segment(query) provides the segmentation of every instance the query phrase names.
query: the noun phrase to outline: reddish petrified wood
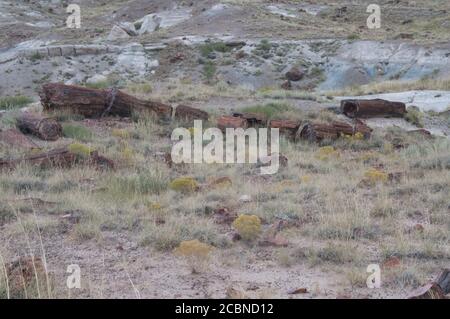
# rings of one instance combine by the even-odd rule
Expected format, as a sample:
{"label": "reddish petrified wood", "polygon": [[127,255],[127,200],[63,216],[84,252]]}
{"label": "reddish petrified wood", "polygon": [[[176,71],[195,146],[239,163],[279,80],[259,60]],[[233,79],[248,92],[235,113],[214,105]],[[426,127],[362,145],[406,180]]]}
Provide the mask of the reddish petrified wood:
{"label": "reddish petrified wood", "polygon": [[383,117],[403,117],[407,113],[405,104],[401,102],[393,102],[385,100],[379,99],[375,99],[371,100],[341,100],[341,111],[347,116],[353,118],[360,118]]}
{"label": "reddish petrified wood", "polygon": [[170,118],[172,115],[172,106],[158,102],[141,100],[116,89],[92,89],[79,86],[73,86],[56,83],[44,84],[40,95],[42,104],[45,111],[62,110],[67,109],[74,113],[82,115],[88,118],[99,118],[108,115],[124,117],[131,117],[132,113],[152,112],[163,118]]}
{"label": "reddish petrified wood", "polygon": [[267,123],[267,116],[263,114],[257,113],[244,113],[236,112],[232,114],[234,115],[232,116],[242,118],[248,121],[249,126],[266,125]]}
{"label": "reddish petrified wood", "polygon": [[269,127],[272,128],[277,128],[279,129],[281,134],[284,134],[290,137],[294,138],[298,131],[300,127],[301,123],[300,121],[288,120],[271,120],[269,123]]}
{"label": "reddish petrified wood", "polygon": [[19,130],[25,134],[30,134],[35,136],[43,140],[51,141],[55,141],[62,137],[62,126],[55,119],[51,118],[45,118],[40,115],[28,113],[24,113],[16,118],[16,125]]}
{"label": "reddish petrified wood", "polygon": [[226,130],[226,128],[241,128],[245,129],[248,127],[248,123],[245,119],[237,117],[229,116],[222,116],[217,119],[217,127],[222,130]]}
{"label": "reddish petrified wood", "polygon": [[361,121],[357,120],[352,125],[348,123],[339,121],[335,121],[331,123],[306,123],[303,127],[300,133],[299,137],[314,142],[323,141],[321,140],[328,139],[333,140],[338,138],[343,135],[353,136],[357,134],[361,134],[365,138],[369,138],[371,135],[372,129]]}
{"label": "reddish petrified wood", "polygon": [[184,105],[180,105],[176,107],[175,111],[175,115],[174,115],[176,119],[187,121],[199,120],[208,121],[209,115],[208,113],[202,110]]}
{"label": "reddish petrified wood", "polygon": [[450,293],[450,269],[444,269],[441,273],[436,280],[420,288],[413,293],[408,299],[448,299],[447,295]]}

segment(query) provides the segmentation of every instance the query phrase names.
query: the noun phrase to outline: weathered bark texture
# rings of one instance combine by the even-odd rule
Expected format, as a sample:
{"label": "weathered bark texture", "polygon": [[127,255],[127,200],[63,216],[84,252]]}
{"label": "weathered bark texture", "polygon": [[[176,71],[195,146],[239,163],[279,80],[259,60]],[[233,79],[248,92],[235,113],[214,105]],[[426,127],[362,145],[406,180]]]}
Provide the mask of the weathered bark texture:
{"label": "weathered bark texture", "polygon": [[444,269],[439,276],[435,281],[424,286],[415,291],[408,299],[450,299],[446,295],[450,294],[450,269]]}
{"label": "weathered bark texture", "polygon": [[180,120],[189,121],[199,120],[208,121],[209,115],[208,113],[202,110],[184,105],[180,105],[176,107],[175,112],[175,118]]}
{"label": "weathered bark texture", "polygon": [[64,168],[71,167],[77,163],[82,162],[95,165],[100,168],[114,169],[114,164],[111,160],[99,155],[97,151],[92,152],[88,158],[81,159],[75,154],[70,152],[68,147],[54,149],[48,152],[22,157],[24,158],[10,159],[4,160],[0,158],[0,169],[12,169],[21,164],[24,163],[42,168],[62,167]]}
{"label": "weathered bark texture", "polygon": [[248,123],[245,119],[237,117],[229,116],[222,116],[217,119],[217,127],[225,132],[226,128],[241,128],[245,129],[248,127]]}
{"label": "weathered bark texture", "polygon": [[170,118],[172,114],[172,106],[158,102],[141,100],[115,89],[104,89],[106,90],[93,89],[77,86],[72,86],[56,83],[44,84],[40,95],[42,105],[46,111],[69,109],[73,113],[82,115],[88,118],[98,118],[109,115],[124,117],[130,117],[133,112],[154,112],[159,116],[165,118]]}
{"label": "weathered bark texture", "polygon": [[360,118],[383,117],[403,117],[407,113],[405,104],[400,102],[393,102],[385,100],[379,99],[374,99],[372,100],[345,100],[341,101],[341,111],[347,116],[351,118]]}
{"label": "weathered bark texture", "polygon": [[16,118],[16,125],[19,130],[25,134],[30,134],[35,136],[43,140],[51,141],[55,141],[59,139],[62,135],[62,125],[52,118],[45,118],[39,115],[35,114],[28,113],[24,113]]}
{"label": "weathered bark texture", "polygon": [[0,131],[0,143],[4,144],[13,148],[34,149],[40,148],[34,143],[26,136],[21,132],[14,128],[13,129],[9,129],[5,131]]}
{"label": "weathered bark texture", "polygon": [[279,129],[281,134],[285,134],[289,137],[294,138],[296,134],[300,127],[301,123],[300,121],[286,120],[271,120],[269,124],[270,129],[271,128],[277,128]]}
{"label": "weathered bark texture", "polygon": [[331,123],[306,123],[303,127],[300,133],[299,137],[314,142],[318,142],[327,139],[334,140],[339,138],[340,136],[345,135],[353,136],[359,133],[365,138],[369,138],[371,135],[372,129],[359,120],[358,120],[352,125],[345,122],[335,121]]}
{"label": "weathered bark texture", "polygon": [[263,115],[265,114],[253,113],[241,113],[235,112],[237,113],[233,113],[233,116],[245,119],[248,122],[249,126],[266,125],[267,123],[267,116]]}

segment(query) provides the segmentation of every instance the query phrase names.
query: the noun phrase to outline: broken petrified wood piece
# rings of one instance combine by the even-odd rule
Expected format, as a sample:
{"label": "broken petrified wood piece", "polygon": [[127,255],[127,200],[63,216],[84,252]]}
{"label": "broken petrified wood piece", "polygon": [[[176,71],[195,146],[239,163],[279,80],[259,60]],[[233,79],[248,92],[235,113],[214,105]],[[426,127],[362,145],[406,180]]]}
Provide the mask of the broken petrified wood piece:
{"label": "broken petrified wood piece", "polygon": [[55,141],[62,137],[62,125],[52,118],[45,118],[39,115],[35,114],[28,113],[24,113],[16,118],[16,125],[19,130],[25,134],[30,134],[35,136],[43,140],[50,141]]}
{"label": "broken petrified wood piece", "polygon": [[450,269],[444,269],[434,282],[428,284],[422,287],[415,291],[408,299],[448,299],[447,295],[450,293]]}
{"label": "broken petrified wood piece", "polygon": [[99,155],[97,151],[93,151],[82,158],[75,153],[70,151],[68,146],[67,147],[59,148],[46,152],[27,156],[15,159],[0,159],[0,169],[12,169],[23,163],[42,168],[61,167],[68,168],[66,167],[71,167],[77,163],[82,162],[88,164],[92,164],[100,168],[110,169],[114,169],[114,162],[111,160]]}
{"label": "broken petrified wood piece", "polygon": [[300,132],[300,138],[308,140],[313,142],[317,142],[321,141],[325,139],[333,140],[337,139],[342,136],[354,136],[359,135],[364,138],[369,138],[371,135],[372,129],[362,122],[363,121],[356,120],[354,124],[352,125],[348,123],[339,121],[335,121],[331,123],[306,123]]}
{"label": "broken petrified wood piece", "polygon": [[244,113],[236,112],[232,114],[234,115],[232,116],[242,118],[248,121],[249,126],[266,125],[267,121],[267,116],[263,114],[257,113]]}
{"label": "broken petrified wood piece", "polygon": [[158,102],[141,100],[134,97],[114,88],[112,89],[92,89],[79,86],[74,86],[54,83],[44,85],[40,94],[42,104],[45,111],[64,110],[68,110],[73,113],[82,115],[87,118],[100,118],[107,115],[125,117],[130,117],[134,113],[151,112],[156,114],[162,118],[170,118],[172,115],[172,106]]}
{"label": "broken petrified wood piece", "polygon": [[383,117],[403,117],[407,113],[405,104],[401,102],[393,102],[385,100],[380,99],[366,100],[341,100],[341,109],[342,113],[351,118],[360,118]]}
{"label": "broken petrified wood piece", "polygon": [[217,127],[223,131],[224,131],[228,128],[240,128],[245,129],[248,127],[248,123],[245,119],[237,117],[229,116],[222,116],[217,119]]}
{"label": "broken petrified wood piece", "polygon": [[184,105],[180,105],[176,107],[175,112],[175,118],[180,120],[189,121],[200,120],[207,121],[209,117],[208,113],[202,110]]}
{"label": "broken petrified wood piece", "polygon": [[277,128],[279,129],[281,134],[285,134],[289,137],[294,138],[296,134],[300,127],[301,123],[300,121],[290,120],[271,120],[269,124],[270,129],[271,128]]}

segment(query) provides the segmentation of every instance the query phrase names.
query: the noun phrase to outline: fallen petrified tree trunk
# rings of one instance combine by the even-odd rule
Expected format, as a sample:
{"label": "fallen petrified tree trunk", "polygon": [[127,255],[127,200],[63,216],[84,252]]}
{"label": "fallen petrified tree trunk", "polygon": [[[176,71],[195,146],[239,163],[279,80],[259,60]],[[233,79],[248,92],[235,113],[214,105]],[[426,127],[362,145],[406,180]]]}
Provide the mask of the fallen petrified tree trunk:
{"label": "fallen petrified tree trunk", "polygon": [[356,120],[354,124],[352,125],[345,122],[335,121],[331,123],[306,123],[303,127],[300,133],[299,137],[313,142],[317,142],[321,141],[325,139],[335,140],[344,135],[349,136],[354,136],[360,134],[364,138],[369,138],[371,135],[372,129],[363,123],[362,121]]}
{"label": "fallen petrified tree trunk", "polygon": [[439,276],[435,281],[424,286],[415,291],[408,299],[448,299],[447,295],[450,293],[450,269],[444,269]]}
{"label": "fallen petrified tree trunk", "polygon": [[117,89],[104,89],[106,90],[93,89],[77,86],[72,86],[56,83],[44,84],[40,95],[42,105],[46,111],[69,109],[73,113],[79,114],[89,118],[99,118],[108,115],[124,117],[130,117],[133,112],[155,112],[159,117],[170,118],[172,114],[172,106],[157,102],[140,100]]}
{"label": "fallen petrified tree trunk", "polygon": [[393,102],[385,100],[379,99],[374,99],[372,100],[345,100],[341,101],[341,111],[347,116],[351,118],[360,118],[383,117],[403,117],[407,113],[405,104],[400,102]]}
{"label": "fallen petrified tree trunk", "polygon": [[223,131],[225,131],[227,127],[228,128],[241,128],[245,129],[248,127],[248,123],[245,119],[237,117],[229,116],[222,116],[217,119],[217,127]]}
{"label": "fallen petrified tree trunk", "polygon": [[97,151],[93,151],[87,156],[83,158],[76,154],[71,152],[68,147],[63,147],[52,150],[48,152],[22,157],[24,158],[10,159],[4,160],[0,158],[0,169],[12,169],[23,163],[42,168],[61,167],[67,168],[81,162],[98,166],[99,168],[114,169],[114,165],[113,161],[99,155]]}
{"label": "fallen petrified tree trunk", "polygon": [[62,135],[62,127],[55,119],[49,118],[45,118],[39,115],[35,114],[28,113],[24,113],[16,118],[16,125],[19,130],[25,134],[30,134],[35,136],[43,140],[51,141],[55,141],[59,139]]}
{"label": "fallen petrified tree trunk", "polygon": [[176,119],[188,121],[200,120],[207,121],[209,117],[208,113],[202,110],[184,105],[180,105],[176,107],[175,111],[175,115],[174,115]]}
{"label": "fallen petrified tree trunk", "polygon": [[286,134],[288,136],[292,138],[294,138],[296,134],[300,127],[301,123],[300,121],[288,120],[271,120],[269,124],[270,129],[271,128],[278,128],[282,134]]}
{"label": "fallen petrified tree trunk", "polygon": [[232,114],[234,115],[232,116],[242,118],[246,120],[250,126],[262,125],[266,125],[267,123],[267,116],[263,115],[265,114],[253,113],[241,113],[237,112]]}

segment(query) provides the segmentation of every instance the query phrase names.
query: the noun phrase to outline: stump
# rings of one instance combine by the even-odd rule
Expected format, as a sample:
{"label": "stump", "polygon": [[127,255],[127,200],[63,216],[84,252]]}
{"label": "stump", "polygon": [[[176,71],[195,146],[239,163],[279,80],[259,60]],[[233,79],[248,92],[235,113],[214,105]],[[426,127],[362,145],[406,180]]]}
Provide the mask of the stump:
{"label": "stump", "polygon": [[351,118],[360,118],[383,117],[403,117],[407,113],[405,104],[401,102],[393,102],[385,100],[379,99],[375,99],[371,100],[341,100],[341,109],[342,113]]}
{"label": "stump", "polygon": [[78,114],[88,118],[100,118],[107,115],[123,117],[131,117],[132,113],[152,112],[163,118],[170,118],[172,115],[172,106],[158,102],[141,100],[134,97],[114,88],[112,89],[92,89],[79,86],[75,86],[53,83],[44,85],[40,94],[41,102],[45,111],[64,110],[68,110],[72,113]]}
{"label": "stump", "polygon": [[30,134],[35,136],[43,140],[50,141],[55,141],[59,139],[62,135],[62,127],[55,119],[49,118],[45,118],[39,115],[28,113],[24,113],[16,118],[16,125],[19,130],[25,134]]}

